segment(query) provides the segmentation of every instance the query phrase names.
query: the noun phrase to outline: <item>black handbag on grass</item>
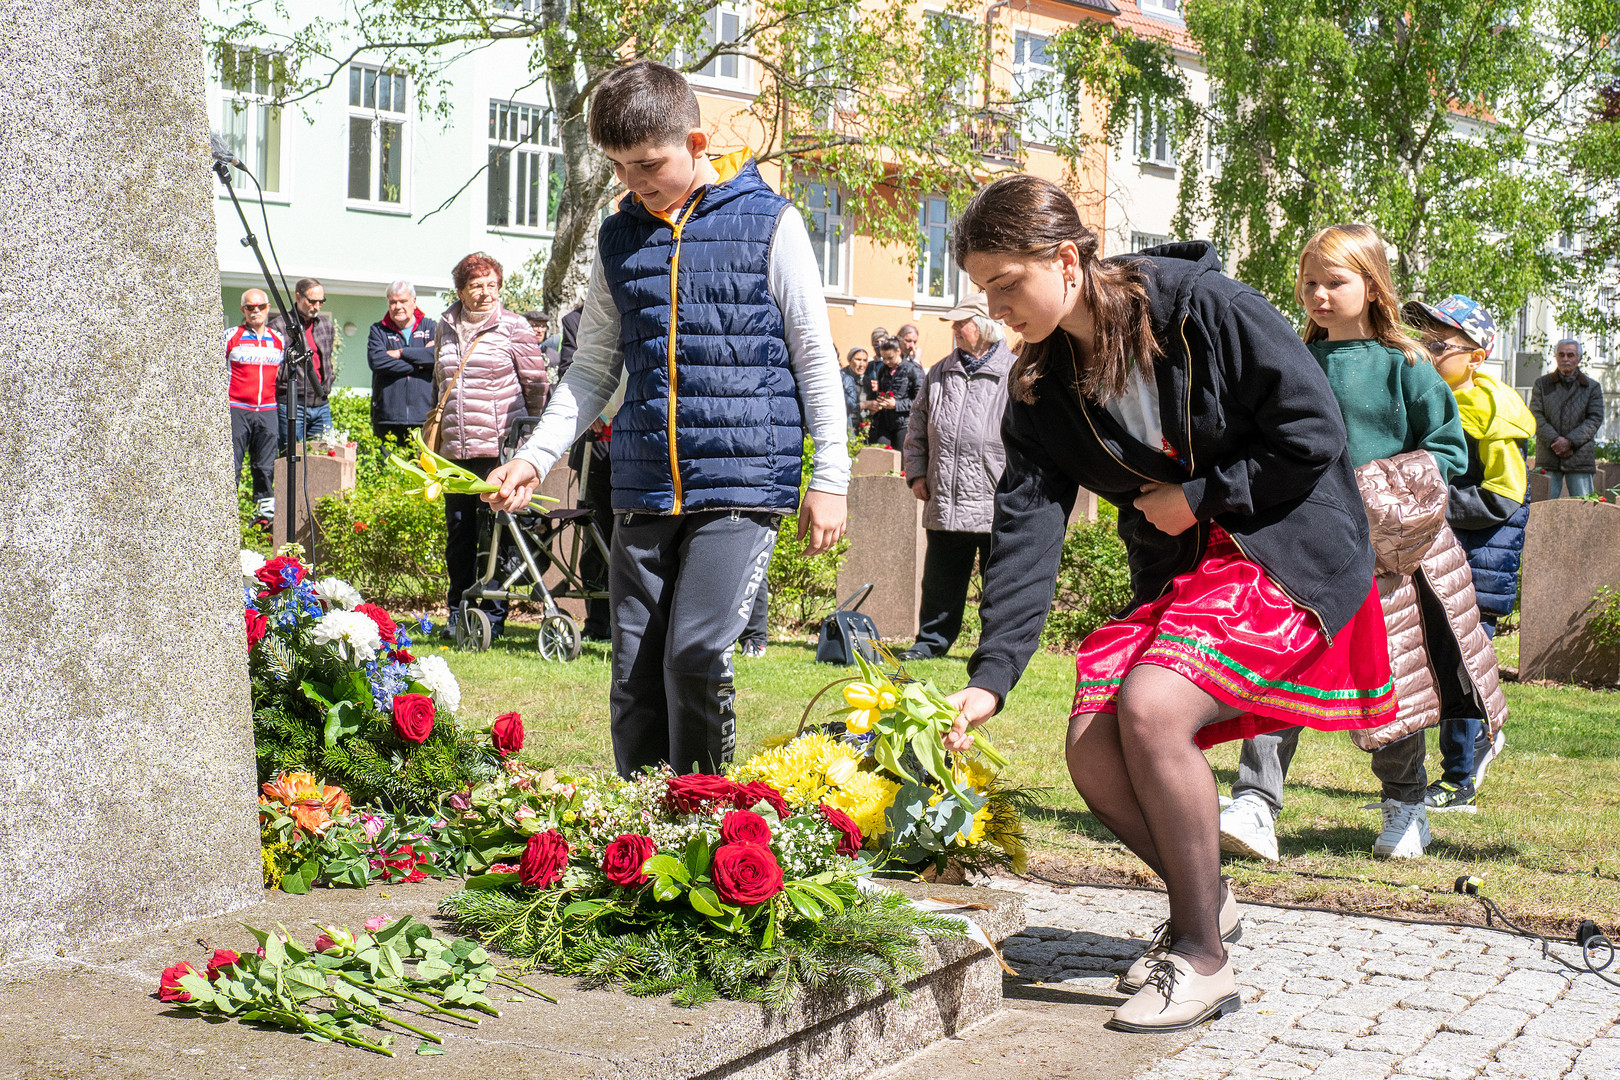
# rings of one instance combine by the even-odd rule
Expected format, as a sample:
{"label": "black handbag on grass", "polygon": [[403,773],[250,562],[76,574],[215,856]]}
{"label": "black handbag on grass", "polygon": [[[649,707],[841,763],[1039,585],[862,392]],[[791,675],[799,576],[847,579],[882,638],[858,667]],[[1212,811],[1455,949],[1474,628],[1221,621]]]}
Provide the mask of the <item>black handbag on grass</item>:
{"label": "black handbag on grass", "polygon": [[879,660],[876,649],[879,633],[874,621],[870,616],[857,610],[875,586],[868,582],[840,604],[822,623],[816,653],[816,661],[847,666],[855,665],[857,654],[875,663]]}

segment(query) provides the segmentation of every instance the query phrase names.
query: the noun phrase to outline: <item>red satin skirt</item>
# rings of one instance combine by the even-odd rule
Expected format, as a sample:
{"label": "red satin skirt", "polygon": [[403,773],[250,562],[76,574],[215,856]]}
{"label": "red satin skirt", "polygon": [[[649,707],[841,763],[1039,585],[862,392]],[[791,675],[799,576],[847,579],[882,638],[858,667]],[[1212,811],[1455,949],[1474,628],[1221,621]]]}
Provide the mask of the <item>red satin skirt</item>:
{"label": "red satin skirt", "polygon": [[1168,591],[1157,600],[1097,629],[1082,642],[1077,657],[1077,683],[1073,714],[1114,713],[1121,684],[1131,669],[1142,662],[1173,670],[1225,704],[1247,710],[1242,716],[1206,725],[1194,737],[1200,747],[1300,725],[1323,731],[1371,728],[1395,718],[1396,706],[1381,602],[1373,582],[1359,611],[1330,643],[1313,614],[1293,602],[1256,563],[1246,558],[1225,531],[1213,526],[1204,558],[1195,569],[1174,579]]}

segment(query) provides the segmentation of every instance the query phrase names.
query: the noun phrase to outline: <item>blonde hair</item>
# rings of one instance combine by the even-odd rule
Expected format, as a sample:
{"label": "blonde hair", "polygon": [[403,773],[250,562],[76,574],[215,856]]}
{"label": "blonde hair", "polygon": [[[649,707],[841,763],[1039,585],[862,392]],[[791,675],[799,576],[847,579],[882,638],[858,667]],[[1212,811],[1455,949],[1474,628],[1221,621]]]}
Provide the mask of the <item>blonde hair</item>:
{"label": "blonde hair", "polygon": [[[1303,286],[1305,261],[1313,257],[1325,264],[1338,266],[1360,275],[1366,286],[1368,320],[1374,339],[1384,346],[1400,351],[1412,365],[1426,358],[1410,329],[1403,323],[1382,239],[1374,228],[1364,224],[1353,223],[1323,228],[1309,239],[1300,254],[1296,275],[1295,300],[1304,308]],[[1327,338],[1327,330],[1308,317],[1302,337],[1307,344]]]}

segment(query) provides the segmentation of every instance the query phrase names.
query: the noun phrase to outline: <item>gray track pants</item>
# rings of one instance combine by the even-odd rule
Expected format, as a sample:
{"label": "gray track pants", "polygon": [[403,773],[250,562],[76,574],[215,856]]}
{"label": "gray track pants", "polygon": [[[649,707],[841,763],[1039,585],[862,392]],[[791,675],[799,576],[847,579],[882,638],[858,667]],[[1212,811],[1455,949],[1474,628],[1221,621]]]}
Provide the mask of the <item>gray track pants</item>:
{"label": "gray track pants", "polygon": [[712,772],[733,756],[736,731],[732,658],[733,646],[746,627],[774,547],[777,516],[769,513],[713,511],[677,516],[621,514],[616,519],[609,570],[613,679],[610,695],[612,741],[618,773],[628,778],[645,766],[669,763],[677,773]]}
{"label": "gray track pants", "polygon": [[[1298,744],[1301,727],[1290,727],[1244,741],[1232,793],[1234,798],[1244,794],[1257,795],[1270,805],[1274,817],[1281,810],[1284,780]],[[1426,789],[1425,750],[1425,733],[1420,731],[1371,753],[1371,766],[1375,776],[1382,782],[1382,798],[1407,803],[1422,803]]]}

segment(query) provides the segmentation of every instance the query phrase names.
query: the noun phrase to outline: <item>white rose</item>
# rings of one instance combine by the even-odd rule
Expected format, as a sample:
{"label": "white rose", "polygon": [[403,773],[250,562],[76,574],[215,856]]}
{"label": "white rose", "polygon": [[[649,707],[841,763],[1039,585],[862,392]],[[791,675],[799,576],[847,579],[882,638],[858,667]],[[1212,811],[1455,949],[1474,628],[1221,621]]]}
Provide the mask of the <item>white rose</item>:
{"label": "white rose", "polygon": [[341,657],[353,660],[358,666],[375,658],[381,645],[380,636],[375,623],[363,613],[333,609],[318,619],[311,631],[311,638],[315,643],[331,644]]}
{"label": "white rose", "polygon": [[267,560],[261,555],[256,552],[246,549],[242,549],[239,554],[244,583],[249,587],[255,587],[259,585],[255,575],[265,565]]}
{"label": "white rose", "polygon": [[429,655],[416,660],[408,669],[409,677],[427,689],[433,698],[436,708],[454,713],[460,708],[461,692],[458,683],[444,658],[437,655]]}
{"label": "white rose", "polygon": [[324,602],[328,610],[342,609],[350,612],[363,601],[358,591],[347,583],[335,577],[326,577],[314,586],[315,595]]}

